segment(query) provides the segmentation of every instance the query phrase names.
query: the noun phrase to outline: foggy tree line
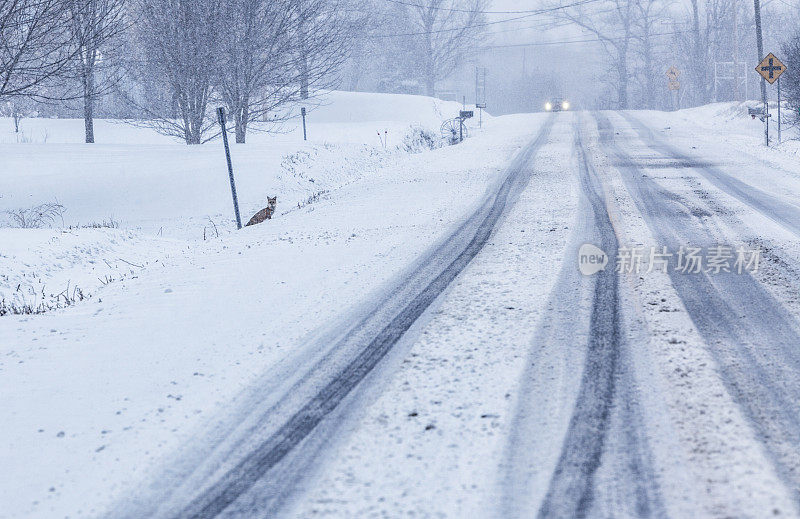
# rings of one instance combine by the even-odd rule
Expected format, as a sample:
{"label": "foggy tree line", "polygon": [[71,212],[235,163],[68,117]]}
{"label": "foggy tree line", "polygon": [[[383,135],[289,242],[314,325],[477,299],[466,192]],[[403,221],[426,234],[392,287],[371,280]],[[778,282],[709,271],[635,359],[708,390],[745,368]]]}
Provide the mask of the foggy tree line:
{"label": "foggy tree line", "polygon": [[365,0],[362,6],[370,13],[361,35],[355,39],[344,72],[344,88],[357,91],[363,84],[384,92],[436,95],[441,82],[450,77],[457,68],[474,58],[487,33],[484,12],[489,0]]}
{"label": "foggy tree line", "polygon": [[107,98],[113,99],[113,113],[136,124],[145,125],[191,144],[201,144],[219,135],[213,112],[216,105],[225,105],[237,142],[244,143],[249,128],[267,128],[295,115],[288,107],[312,99],[318,91],[340,85],[343,69],[348,69],[348,83],[358,83],[358,68],[384,71],[386,82],[417,81],[432,96],[438,82],[447,77],[474,49],[479,40],[482,0],[181,0],[0,0],[0,103],[17,124],[31,106],[63,105],[83,111],[86,142],[94,142],[94,120],[97,105]]}
{"label": "foggy tree line", "polygon": [[210,104],[225,104],[232,118],[237,142],[245,142],[248,124],[274,111],[272,121],[285,117],[278,108],[291,101],[309,98],[312,92],[328,85],[347,54],[348,37],[354,28],[347,8],[338,0],[0,0],[0,100],[8,106],[16,122],[22,115],[19,108],[31,101],[82,103],[86,142],[94,142],[94,107],[99,98],[112,92],[140,115],[138,123],[150,125],[164,134],[180,137],[188,144],[200,144],[214,135]]}
{"label": "foggy tree line", "polygon": [[[214,108],[225,105],[237,143],[243,143],[252,130],[267,130],[297,114],[297,103],[310,103],[319,92],[332,87],[441,95],[441,85],[463,65],[475,59],[487,39],[486,16],[488,0],[0,0],[0,105],[16,123],[36,107],[63,106],[83,113],[86,142],[94,142],[94,116],[99,113],[150,127],[195,145],[217,137]],[[714,63],[737,63],[736,76],[752,75],[755,56],[753,6],[749,0],[558,0],[541,19],[555,26],[573,25],[593,37],[605,60],[600,107],[669,109],[745,97],[739,81],[728,80],[715,92]],[[772,50],[784,43],[790,65],[800,62],[800,46],[774,22],[787,16],[773,4],[763,13],[766,42]],[[682,72],[678,96],[666,90],[665,70],[673,64]],[[793,93],[793,74],[787,74],[786,92]],[[726,64],[726,75],[735,68]]]}
{"label": "foggy tree line", "polygon": [[[686,3],[668,0],[602,0],[583,3],[553,13],[555,21],[571,23],[597,38],[606,62],[607,73],[601,79],[605,87],[604,108],[634,108],[667,109],[705,104],[717,100],[743,100],[745,92],[742,83],[747,77],[754,86],[754,68],[760,57],[756,56],[754,6],[750,0],[690,0]],[[765,41],[773,43],[776,50],[790,35],[781,33],[786,23],[777,23],[786,13],[777,11],[774,5],[762,13]],[[673,64],[680,70],[680,90],[674,93],[667,90],[665,72]],[[715,63],[718,67],[717,89],[715,93]],[[736,79],[719,79],[722,75]],[[750,98],[755,98],[751,86]]]}

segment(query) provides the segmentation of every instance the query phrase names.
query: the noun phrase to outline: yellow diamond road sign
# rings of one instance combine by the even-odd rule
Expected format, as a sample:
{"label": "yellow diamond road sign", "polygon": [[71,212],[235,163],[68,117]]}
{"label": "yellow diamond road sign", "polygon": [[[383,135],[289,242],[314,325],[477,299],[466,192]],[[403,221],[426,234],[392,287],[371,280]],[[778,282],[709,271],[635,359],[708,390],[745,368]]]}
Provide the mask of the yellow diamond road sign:
{"label": "yellow diamond road sign", "polygon": [[756,68],[756,71],[767,81],[772,85],[786,69],[785,65],[776,57],[770,52],[759,64]]}
{"label": "yellow diamond road sign", "polygon": [[675,66],[671,66],[667,71],[666,74],[668,78],[672,81],[674,81],[680,76],[680,72]]}

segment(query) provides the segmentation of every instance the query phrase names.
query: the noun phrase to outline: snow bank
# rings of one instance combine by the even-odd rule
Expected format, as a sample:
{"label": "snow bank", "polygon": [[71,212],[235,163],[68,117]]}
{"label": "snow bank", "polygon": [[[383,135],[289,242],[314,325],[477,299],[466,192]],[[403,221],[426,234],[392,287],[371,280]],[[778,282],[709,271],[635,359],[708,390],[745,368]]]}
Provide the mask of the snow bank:
{"label": "snow bank", "polygon": [[[0,189],[0,264],[4,268],[0,286],[0,299],[15,305],[51,305],[68,286],[89,294],[110,279],[118,280],[131,273],[122,259],[139,266],[155,260],[176,246],[163,238],[194,241],[206,240],[235,231],[226,162],[220,142],[190,147],[146,129],[114,121],[96,120],[97,145],[82,144],[83,120],[23,119],[24,135],[16,136],[10,120],[0,120],[0,150],[5,160]],[[332,92],[315,102],[321,103],[309,111],[310,141],[304,142],[296,120],[291,123],[288,133],[270,134],[253,132],[246,145],[233,145],[232,152],[239,201],[243,223],[264,206],[268,196],[278,196],[277,219],[376,172],[406,154],[402,149],[403,137],[414,125],[431,129],[436,136],[441,119],[456,114],[461,105],[421,96]],[[70,231],[7,229],[12,224],[7,212],[57,202],[65,207],[62,225]],[[97,230],[80,227],[113,220],[121,228]],[[17,137],[33,141],[12,144]]]}
{"label": "snow bank", "polygon": [[0,273],[0,299],[6,307],[20,308],[27,306],[34,311],[41,311],[53,307],[64,307],[91,295],[101,286],[136,276],[138,271],[169,252],[182,246],[174,241],[146,238],[135,232],[108,228],[88,228],[59,230],[47,229],[0,229]]}
{"label": "snow bank", "polygon": [[[351,142],[380,145],[375,132],[390,127],[394,130],[413,124],[417,124],[438,129],[442,121],[457,116],[461,107],[460,103],[415,95],[332,91],[324,94],[308,103],[308,121],[309,137],[315,141]],[[23,118],[20,124],[20,133],[15,133],[12,118],[0,116],[0,144],[82,144],[84,140],[84,123],[82,119]],[[95,119],[95,136],[97,144],[180,144],[179,140],[159,134],[148,128],[133,126],[119,120]],[[300,105],[288,109],[296,117],[275,130],[279,131],[278,135],[252,132],[248,139],[254,143],[281,141],[297,143],[302,140],[302,129],[299,117]],[[210,145],[219,148],[219,143]],[[484,120],[490,117],[484,113]]]}
{"label": "snow bank", "polygon": [[[679,126],[696,132],[700,130],[719,134],[726,141],[732,138],[743,139],[755,145],[763,144],[764,136],[764,124],[758,119],[754,119],[748,114],[748,109],[760,107],[762,103],[752,100],[741,102],[728,102],[714,103],[672,112],[640,111],[636,113],[646,114],[646,119],[658,121],[666,127]],[[777,144],[777,107],[776,103],[770,103],[770,109],[772,116],[770,123],[771,140]],[[793,134],[784,120],[783,124],[784,138],[790,138]],[[784,110],[784,116],[788,115]]]}
{"label": "snow bank", "polygon": [[353,123],[394,121],[408,123],[415,123],[423,125],[438,126],[442,120],[456,116],[461,108],[461,104],[453,101],[444,101],[434,98],[419,95],[349,92],[336,91],[320,98],[320,104],[310,114],[310,118],[317,122],[326,123],[348,122]]}

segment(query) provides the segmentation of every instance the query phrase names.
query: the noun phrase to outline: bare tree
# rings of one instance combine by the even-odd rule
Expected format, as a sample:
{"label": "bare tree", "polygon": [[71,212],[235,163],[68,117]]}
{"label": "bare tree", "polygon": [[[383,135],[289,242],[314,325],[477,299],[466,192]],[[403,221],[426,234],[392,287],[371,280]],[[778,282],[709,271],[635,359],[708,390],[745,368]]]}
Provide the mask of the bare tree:
{"label": "bare tree", "polygon": [[603,2],[593,3],[591,8],[586,8],[582,3],[569,8],[554,10],[552,15],[558,19],[569,21],[595,36],[599,41],[604,51],[611,61],[616,73],[612,80],[617,92],[617,107],[621,109],[628,109],[629,57],[629,52],[633,35],[633,24],[636,13],[633,3],[636,0],[608,0]]}
{"label": "bare tree", "polygon": [[[103,95],[115,79],[109,76],[111,69],[110,59],[118,48],[121,35],[128,25],[125,18],[125,0],[68,0],[68,7],[72,23],[70,27],[74,45],[77,50],[75,62],[75,74],[81,85],[80,94],[82,98],[85,127],[85,142],[94,143],[94,105],[99,96]],[[98,72],[105,72],[103,85],[98,77]]]}
{"label": "bare tree", "polygon": [[382,0],[363,0],[357,7],[367,15],[358,20],[354,37],[349,47],[349,57],[345,72],[348,90],[356,90],[362,81],[370,81],[379,92],[419,93],[416,83],[420,83],[419,66],[420,47],[414,38],[407,35],[419,33],[419,27],[411,21],[406,5]]}
{"label": "bare tree", "polygon": [[312,93],[335,82],[337,78],[336,73],[346,58],[353,25],[342,0],[231,0],[224,5],[222,17],[227,33],[220,46],[219,75],[215,85],[233,117],[237,143],[245,143],[249,123],[263,118],[269,114],[271,122],[284,120],[293,115],[280,108],[293,101],[309,98]]}
{"label": "bare tree", "polygon": [[[794,127],[800,124],[800,82],[800,67],[796,66],[789,66],[781,77],[784,98],[789,108],[787,118]],[[800,32],[795,31],[795,34],[790,38],[781,46],[781,50],[788,63],[800,63]]]}
{"label": "bare tree", "polygon": [[[754,27],[752,10],[729,0],[691,0],[690,10],[684,15],[680,30],[676,31],[673,43],[677,48],[682,64],[681,69],[686,71],[685,80],[682,84],[689,87],[688,95],[692,104],[703,104],[712,100],[715,92],[714,62],[733,62],[733,84],[725,83],[725,87],[730,86],[730,97],[725,94],[723,98],[736,98],[737,82],[739,75],[738,64],[742,61],[739,52],[740,48],[747,47],[753,32],[747,29]],[[747,53],[745,60],[757,60],[755,55]],[[745,26],[745,30],[738,30]]]}
{"label": "bare tree", "polygon": [[484,0],[420,0],[408,9],[411,19],[420,33],[408,36],[419,40],[420,59],[423,79],[427,95],[434,96],[436,83],[452,74],[460,62],[474,50],[483,33],[483,12],[485,4]]}
{"label": "bare tree", "polygon": [[361,0],[355,7],[355,12],[359,13],[356,27],[348,47],[348,57],[343,69],[344,89],[351,91],[356,91],[361,81],[375,62],[379,59],[379,55],[376,51],[374,36],[385,21],[386,9],[382,9],[386,4],[377,4],[375,0]]}
{"label": "bare tree", "polygon": [[30,99],[22,96],[14,96],[14,97],[5,102],[5,110],[0,111],[2,113],[11,118],[14,125],[15,133],[20,133],[20,124],[23,119],[35,113]]}
{"label": "bare tree", "polygon": [[669,4],[662,0],[634,0],[633,4],[634,10],[634,24],[633,38],[637,44],[635,50],[641,61],[642,91],[643,106],[649,109],[656,109],[656,101],[657,83],[660,72],[656,69],[657,65],[656,46],[658,29],[666,18]]}
{"label": "bare tree", "polygon": [[221,96],[233,117],[237,143],[244,143],[249,122],[263,116],[292,98],[296,90],[294,59],[292,52],[291,27],[296,18],[295,5],[288,0],[230,0],[223,9],[223,18],[227,31],[221,45],[218,86]]}
{"label": "bare tree", "polygon": [[69,30],[71,21],[65,0],[0,0],[0,97],[25,95],[46,97],[41,90],[45,84],[67,72],[77,51]]}
{"label": "bare tree", "polygon": [[336,75],[349,55],[349,46],[357,26],[361,23],[360,18],[351,16],[352,4],[346,0],[290,0],[295,7],[296,18],[293,30],[295,42],[295,53],[301,99],[308,99],[311,91],[332,85],[338,79]]}
{"label": "bare tree", "polygon": [[188,144],[198,144],[208,141],[217,134],[209,135],[214,125],[214,119],[208,115],[208,106],[212,97],[215,78],[218,72],[220,42],[224,35],[220,21],[222,3],[218,0],[137,0],[134,10],[137,21],[134,44],[138,54],[128,68],[140,84],[166,85],[177,113],[172,117],[165,113],[161,103],[151,103],[145,91],[144,98],[129,97],[130,101],[151,118],[139,123],[150,126],[160,133],[181,138]]}

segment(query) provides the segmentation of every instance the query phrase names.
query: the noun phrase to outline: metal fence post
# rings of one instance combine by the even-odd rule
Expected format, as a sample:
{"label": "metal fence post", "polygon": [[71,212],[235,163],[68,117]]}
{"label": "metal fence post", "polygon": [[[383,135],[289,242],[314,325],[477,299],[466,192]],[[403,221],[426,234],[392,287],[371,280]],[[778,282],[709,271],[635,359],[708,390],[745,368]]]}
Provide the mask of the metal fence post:
{"label": "metal fence post", "polygon": [[241,229],[242,227],[235,184],[231,158],[225,121],[225,114],[223,106],[217,109],[219,123],[221,127],[222,134],[226,156],[234,208],[236,221],[237,225],[237,229]]}

